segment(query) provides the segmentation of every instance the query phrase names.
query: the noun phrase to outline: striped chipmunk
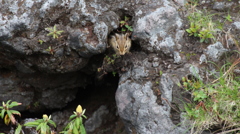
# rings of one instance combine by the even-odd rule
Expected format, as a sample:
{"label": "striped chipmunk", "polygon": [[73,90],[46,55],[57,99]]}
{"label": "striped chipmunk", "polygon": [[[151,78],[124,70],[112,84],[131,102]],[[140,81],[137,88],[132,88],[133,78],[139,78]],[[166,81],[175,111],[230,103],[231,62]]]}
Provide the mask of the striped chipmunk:
{"label": "striped chipmunk", "polygon": [[116,33],[110,37],[109,42],[110,46],[113,48],[117,55],[124,55],[124,54],[129,52],[131,45],[131,39],[129,38],[130,34],[131,33],[124,33],[126,34],[120,33],[121,34]]}

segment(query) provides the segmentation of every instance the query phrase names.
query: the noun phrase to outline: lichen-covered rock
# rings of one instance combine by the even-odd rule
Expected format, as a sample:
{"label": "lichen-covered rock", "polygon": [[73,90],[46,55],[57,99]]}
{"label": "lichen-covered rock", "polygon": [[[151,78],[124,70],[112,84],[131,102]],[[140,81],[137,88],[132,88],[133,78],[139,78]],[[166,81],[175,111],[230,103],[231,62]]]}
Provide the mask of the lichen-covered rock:
{"label": "lichen-covered rock", "polygon": [[214,62],[218,62],[223,54],[228,51],[228,50],[224,48],[222,44],[220,42],[216,42],[215,44],[210,45],[207,47],[207,51],[206,53],[208,56],[210,61],[211,60]]}
{"label": "lichen-covered rock", "polygon": [[[180,32],[180,29],[182,25],[182,21],[178,14],[177,9],[172,5],[174,4],[166,0],[164,0],[160,2],[162,3],[156,3],[156,7],[151,7],[152,12],[146,12],[151,9],[142,8],[138,8],[136,11],[141,12],[139,11],[144,12],[136,15],[135,20],[133,36],[133,40],[139,40],[140,42],[141,47],[150,52],[162,53],[167,55],[173,57],[174,53],[174,51],[176,51],[182,46],[178,43],[180,42],[184,32]],[[147,13],[145,14],[142,13]]]}
{"label": "lichen-covered rock", "polygon": [[[119,114],[122,118],[126,126],[127,131],[129,134],[134,132],[138,133],[151,134],[155,134],[160,132],[164,133],[175,134],[180,134],[186,132],[186,128],[179,127],[175,126],[170,118],[171,114],[170,113],[171,106],[169,105],[172,101],[172,90],[174,83],[168,75],[164,74],[161,78],[161,88],[162,98],[165,98],[166,102],[163,102],[163,105],[157,104],[157,98],[154,94],[152,89],[153,85],[151,81],[145,80],[144,82],[140,82],[141,78],[134,81],[129,80],[133,72],[129,71],[121,77],[119,86],[116,93],[116,98],[118,109]],[[134,70],[138,68],[137,67],[132,69]],[[143,72],[139,72],[140,75]]]}

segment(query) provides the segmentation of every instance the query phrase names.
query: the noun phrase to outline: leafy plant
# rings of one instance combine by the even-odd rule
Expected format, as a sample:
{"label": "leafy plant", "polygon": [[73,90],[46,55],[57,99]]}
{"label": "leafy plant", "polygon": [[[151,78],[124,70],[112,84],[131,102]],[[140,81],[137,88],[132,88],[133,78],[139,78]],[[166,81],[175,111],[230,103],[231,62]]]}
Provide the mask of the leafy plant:
{"label": "leafy plant", "polygon": [[115,77],[117,73],[118,72],[112,71],[112,75]]}
{"label": "leafy plant", "polygon": [[164,72],[160,70],[159,72],[159,76],[161,76],[163,73]]}
{"label": "leafy plant", "polygon": [[46,35],[49,36],[51,36],[55,39],[59,37],[57,36],[62,34],[61,33],[65,31],[61,30],[58,31],[57,29],[55,24],[54,27],[50,28],[52,27],[46,28],[44,29],[50,32]]}
{"label": "leafy plant", "polygon": [[120,21],[120,25],[121,29],[122,32],[129,31],[131,31],[132,33],[133,29],[132,26],[129,26],[128,21],[129,21],[129,17],[126,17],[125,15],[124,20]]}
{"label": "leafy plant", "polygon": [[203,42],[208,43],[209,41],[209,39],[215,39],[216,31],[221,29],[219,24],[216,24],[218,23],[212,21],[212,18],[213,14],[210,15],[205,12],[202,12],[196,9],[195,8],[193,13],[189,14],[188,19],[190,23],[190,27],[187,29],[186,30],[190,37],[191,36],[198,37],[200,38],[200,42],[203,43]]}
{"label": "leafy plant", "polygon": [[187,60],[190,60],[192,56],[193,56],[197,55],[195,53],[191,53],[179,52],[185,55]]}
{"label": "leafy plant", "polygon": [[41,44],[42,45],[44,41],[40,39],[38,40],[39,44]]}
{"label": "leafy plant", "polygon": [[212,35],[213,32],[208,29],[203,29],[199,32],[198,37],[200,37],[200,41],[202,44],[205,40],[206,43],[208,43],[208,39],[213,38],[214,38],[213,33]]}
{"label": "leafy plant", "polygon": [[42,119],[38,119],[32,122],[28,122],[24,124],[24,126],[33,127],[35,127],[38,132],[38,133],[43,134],[51,134],[51,130],[49,126],[49,124],[54,126],[55,128],[56,126],[56,125],[51,119],[51,114],[49,117],[45,114],[44,114]]}
{"label": "leafy plant", "polygon": [[22,130],[22,125],[18,124],[18,125],[16,129],[14,134],[21,134]]}
{"label": "leafy plant", "polygon": [[53,55],[54,54],[54,50],[50,45],[47,50],[46,48],[46,52],[47,51],[51,54]]}
{"label": "leafy plant", "polygon": [[86,130],[85,129],[82,121],[82,117],[86,118],[85,119],[87,118],[84,114],[86,110],[84,109],[83,111],[81,105],[78,105],[76,109],[76,111],[74,111],[74,114],[70,116],[70,120],[71,120],[67,125],[64,130],[65,131],[60,132],[66,134],[86,134]]}
{"label": "leafy plant", "polygon": [[185,30],[189,33],[189,37],[190,36],[198,37],[198,34],[200,30],[200,26],[192,22],[191,21],[190,28]]}
{"label": "leafy plant", "polygon": [[112,57],[106,55],[104,59],[107,61],[107,64],[114,64],[115,61],[118,57],[119,59],[119,56],[115,54],[113,54]]}
{"label": "leafy plant", "polygon": [[231,15],[229,14],[224,18],[230,22],[234,21],[231,19]]}
{"label": "leafy plant", "polygon": [[[17,115],[21,116],[20,112],[19,112],[15,110],[10,110],[10,108],[14,108],[13,107],[21,105],[22,104],[15,101],[11,102],[11,100],[9,100],[5,103],[6,102],[2,102],[2,106],[0,106],[1,116],[2,120],[4,117],[4,123],[7,125],[9,125],[10,122],[15,125],[17,121],[16,120],[14,116],[14,114]],[[6,112],[6,116],[5,114]]]}

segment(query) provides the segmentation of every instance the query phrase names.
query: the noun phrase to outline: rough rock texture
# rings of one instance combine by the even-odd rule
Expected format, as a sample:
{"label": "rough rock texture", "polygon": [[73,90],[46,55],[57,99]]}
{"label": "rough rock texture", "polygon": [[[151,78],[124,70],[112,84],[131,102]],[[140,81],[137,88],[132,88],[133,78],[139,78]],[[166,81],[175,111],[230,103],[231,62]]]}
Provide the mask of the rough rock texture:
{"label": "rough rock texture", "polygon": [[[148,61],[148,56],[144,59],[135,59],[134,65],[132,69],[122,75],[119,83],[120,83],[116,93],[116,98],[118,109],[119,114],[123,119],[128,133],[145,133],[150,134],[157,133],[161,131],[165,133],[173,133],[171,134],[180,133],[184,133],[186,130],[185,126],[180,126],[176,127],[172,120],[175,120],[176,122],[180,121],[180,116],[175,118],[175,119],[171,119],[173,115],[171,112],[171,103],[178,102],[179,95],[173,95],[173,90],[177,91],[179,89],[176,85],[176,78],[172,77],[174,73],[178,77],[184,76],[189,71],[185,70],[177,70],[173,72],[169,73],[165,73],[160,76],[159,77],[157,69],[164,69],[160,66],[153,68],[151,62]],[[153,93],[155,91],[160,91],[161,95]],[[173,100],[173,96],[177,96]],[[143,61],[142,64],[138,62]],[[159,102],[159,99],[163,101]],[[156,82],[161,84],[156,84]]]}
{"label": "rough rock texture", "polygon": [[207,48],[207,52],[206,52],[208,56],[211,61],[218,62],[222,55],[226,52],[227,52],[227,48],[226,50],[220,42],[215,42],[217,43],[208,46]]}
{"label": "rough rock texture", "polygon": [[101,126],[104,121],[104,119],[108,116],[109,112],[109,111],[106,106],[102,105],[98,110],[93,113],[92,117],[87,120],[84,125],[87,132],[92,132],[97,128]]}
{"label": "rough rock texture", "polygon": [[[183,97],[187,98],[190,94],[183,94],[182,89],[177,86],[183,76],[199,78],[203,80],[208,78],[213,75],[217,74],[213,66],[207,65],[209,60],[215,62],[222,63],[223,56],[227,54],[234,57],[234,53],[230,50],[237,50],[239,46],[235,45],[240,35],[240,22],[239,15],[234,14],[239,10],[238,2],[234,1],[217,2],[212,0],[201,1],[202,9],[211,9],[215,11],[222,11],[231,10],[233,13],[233,22],[227,22],[221,15],[218,19],[229,27],[224,29],[224,33],[218,33],[218,42],[207,44],[201,44],[198,39],[188,36],[185,31],[189,26],[186,20],[187,12],[183,5],[188,2],[184,0],[132,0],[128,1],[120,0],[96,0],[92,1],[82,0],[25,0],[21,1],[11,0],[2,0],[0,3],[0,101],[14,100],[24,104],[16,109],[22,111],[27,111],[37,112],[49,109],[61,109],[77,97],[76,94],[85,91],[85,87],[91,84],[99,84],[107,73],[118,73],[120,78],[118,88],[116,94],[116,100],[118,112],[124,123],[128,133],[150,134],[163,133],[175,134],[180,133],[188,133],[187,124],[176,125],[184,119],[181,111],[183,107],[182,103]],[[103,54],[111,57],[111,53],[107,52],[107,40],[108,36],[112,31],[116,32],[120,22],[127,15],[134,30],[131,36],[133,43],[131,53],[125,55],[114,59],[114,63],[108,64]],[[55,40],[52,36],[48,36],[49,32],[46,28],[53,28],[55,25],[57,30],[65,31]],[[96,112],[97,118],[107,114],[107,109]],[[94,129],[88,127],[89,131],[93,131],[97,129],[98,125],[96,122]],[[59,112],[55,118],[65,113]],[[205,72],[209,69],[211,73]],[[90,119],[95,119],[94,116]]]}

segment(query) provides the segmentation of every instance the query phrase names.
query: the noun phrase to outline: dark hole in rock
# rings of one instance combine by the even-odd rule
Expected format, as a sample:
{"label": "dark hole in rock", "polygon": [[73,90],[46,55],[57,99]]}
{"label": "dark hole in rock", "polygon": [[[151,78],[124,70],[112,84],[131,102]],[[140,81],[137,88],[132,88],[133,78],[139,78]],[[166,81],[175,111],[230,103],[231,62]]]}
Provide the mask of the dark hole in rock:
{"label": "dark hole in rock", "polygon": [[[69,116],[65,116],[64,120],[62,116],[55,116],[61,111],[64,115],[65,110],[67,114],[71,115],[78,105],[81,105],[83,109],[86,109],[85,115],[86,115],[88,119],[87,120],[91,118],[92,117],[94,112],[98,110],[101,106],[104,106],[108,112],[108,113],[103,116],[99,116],[101,117],[101,125],[97,127],[95,127],[94,131],[88,132],[88,134],[112,134],[114,133],[123,134],[125,133],[125,129],[123,124],[121,120],[117,114],[117,109],[115,99],[115,93],[118,86],[119,77],[117,73],[114,77],[112,73],[109,73],[105,75],[104,74],[103,79],[99,80],[94,78],[93,76],[92,80],[92,84],[89,85],[84,88],[79,88],[79,90],[77,94],[76,95],[76,99],[71,102],[65,107],[63,109],[47,110],[40,113],[22,112],[21,111],[22,116],[20,117],[16,117],[19,122],[20,122],[27,118],[42,118],[42,114],[52,115],[51,119],[55,121],[57,125],[57,129],[58,133],[66,126],[62,124],[58,124],[62,118],[65,122],[68,122]],[[0,132],[3,133],[7,133],[11,130],[11,126],[7,126],[4,124],[2,119],[1,118],[0,127]],[[86,119],[84,119],[85,123]],[[86,128],[89,126],[85,126]],[[93,124],[94,126],[94,121]]]}
{"label": "dark hole in rock", "polygon": [[139,43],[135,41],[132,41],[132,45],[130,51],[131,52],[136,52],[134,51],[138,52],[141,52],[142,50],[142,49]]}

